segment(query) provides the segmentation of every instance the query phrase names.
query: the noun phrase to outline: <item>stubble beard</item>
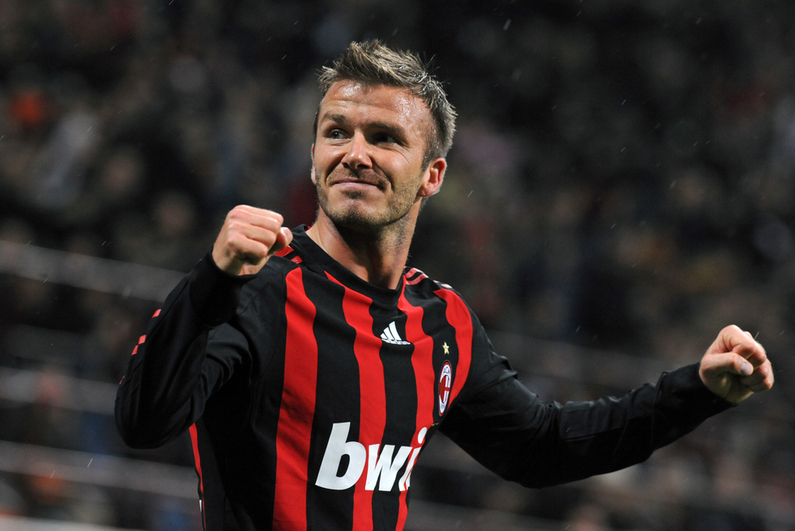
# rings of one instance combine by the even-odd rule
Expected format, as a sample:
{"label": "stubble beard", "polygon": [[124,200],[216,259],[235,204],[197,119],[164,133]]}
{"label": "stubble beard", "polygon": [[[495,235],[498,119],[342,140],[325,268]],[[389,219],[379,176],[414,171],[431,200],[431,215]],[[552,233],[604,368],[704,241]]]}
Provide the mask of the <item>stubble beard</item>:
{"label": "stubble beard", "polygon": [[413,226],[408,215],[415,201],[416,193],[410,194],[409,190],[398,191],[393,194],[393,198],[384,209],[375,211],[366,208],[358,202],[366,199],[366,192],[362,191],[348,190],[343,192],[346,199],[345,204],[333,208],[330,203],[327,191],[321,184],[319,176],[315,181],[319,207],[328,218],[340,232],[352,232],[367,236],[382,238],[388,234],[392,234],[401,238],[410,237],[413,232]]}

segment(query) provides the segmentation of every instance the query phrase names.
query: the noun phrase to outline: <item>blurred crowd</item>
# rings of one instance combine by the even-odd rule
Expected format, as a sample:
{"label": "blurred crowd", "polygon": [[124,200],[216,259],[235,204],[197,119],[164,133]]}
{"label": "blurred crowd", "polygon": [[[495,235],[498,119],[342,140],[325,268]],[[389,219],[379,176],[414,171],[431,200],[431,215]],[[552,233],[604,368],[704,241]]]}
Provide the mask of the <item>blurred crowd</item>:
{"label": "blurred crowd", "polygon": [[[559,521],[566,529],[795,530],[794,386],[788,381],[795,338],[791,324],[795,292],[795,30],[795,4],[780,1],[652,0],[440,1],[180,0],[3,0],[0,4],[0,240],[187,272],[209,248],[228,209],[241,202],[280,211],[290,226],[313,222],[316,205],[309,175],[313,117],[318,104],[317,70],[354,40],[377,38],[432,59],[460,118],[443,191],[424,208],[409,263],[461,291],[487,328],[566,344],[664,361],[670,368],[697,361],[722,326],[733,322],[756,335],[772,356],[778,379],[775,389],[660,454],[657,464],[595,483],[500,498],[498,485],[472,485],[465,503],[487,509],[511,505],[510,510]],[[115,383],[157,303],[6,274],[0,275],[0,366],[35,370]],[[59,410],[57,380],[43,378],[37,401],[24,407],[0,400],[0,440],[151,459],[190,466],[191,455],[178,446],[148,454],[124,449],[110,417]],[[195,529],[166,510],[132,510],[127,502],[108,500],[109,511],[73,511],[48,478],[0,475],[0,512],[162,530]],[[545,399],[581,398],[586,387],[544,388]],[[533,352],[518,350],[504,353],[521,366],[533,367]],[[425,499],[455,504],[428,486],[417,488]],[[25,339],[50,333],[59,347]],[[692,506],[694,492],[704,503]]]}

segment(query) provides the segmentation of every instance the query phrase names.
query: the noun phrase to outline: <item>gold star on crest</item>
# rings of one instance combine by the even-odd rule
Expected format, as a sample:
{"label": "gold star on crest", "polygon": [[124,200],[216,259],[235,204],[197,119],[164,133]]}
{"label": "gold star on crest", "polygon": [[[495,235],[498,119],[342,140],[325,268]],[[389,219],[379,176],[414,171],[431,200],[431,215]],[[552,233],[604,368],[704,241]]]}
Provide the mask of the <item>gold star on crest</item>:
{"label": "gold star on crest", "polygon": [[444,353],[445,355],[449,355],[449,347],[447,343],[445,342],[443,345]]}

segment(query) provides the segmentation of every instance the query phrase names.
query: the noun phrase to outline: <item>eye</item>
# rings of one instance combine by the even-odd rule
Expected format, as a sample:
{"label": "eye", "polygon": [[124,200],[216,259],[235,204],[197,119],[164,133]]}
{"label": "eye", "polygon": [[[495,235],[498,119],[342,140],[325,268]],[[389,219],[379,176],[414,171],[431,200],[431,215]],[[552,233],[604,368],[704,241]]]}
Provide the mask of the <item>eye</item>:
{"label": "eye", "polygon": [[374,143],[398,143],[397,139],[391,135],[382,131],[381,133],[376,133],[373,137]]}
{"label": "eye", "polygon": [[344,139],[346,137],[345,133],[341,129],[335,128],[330,130],[327,134],[327,138],[334,140]]}

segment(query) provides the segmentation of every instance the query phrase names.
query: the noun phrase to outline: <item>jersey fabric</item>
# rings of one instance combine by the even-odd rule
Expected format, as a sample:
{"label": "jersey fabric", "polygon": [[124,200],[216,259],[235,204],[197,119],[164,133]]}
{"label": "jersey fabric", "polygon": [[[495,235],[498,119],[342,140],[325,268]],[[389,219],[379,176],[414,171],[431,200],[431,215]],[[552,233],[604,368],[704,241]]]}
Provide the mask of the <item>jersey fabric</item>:
{"label": "jersey fabric", "polygon": [[116,398],[116,420],[125,443],[137,448],[156,447],[189,430],[192,438],[204,527],[209,531],[386,530],[402,530],[406,519],[411,472],[421,451],[438,429],[499,475],[536,488],[612,471],[644,460],[656,449],[690,431],[709,416],[731,406],[704,388],[693,365],[662,375],[657,384],[640,387],[623,397],[564,404],[542,401],[520,383],[505,358],[495,354],[482,326],[456,291],[408,267],[395,291],[364,282],[331,258],[307,236],[303,226],[295,230],[292,244],[272,258],[257,275],[233,277],[219,270],[208,253],[168,297],[135,348]]}

